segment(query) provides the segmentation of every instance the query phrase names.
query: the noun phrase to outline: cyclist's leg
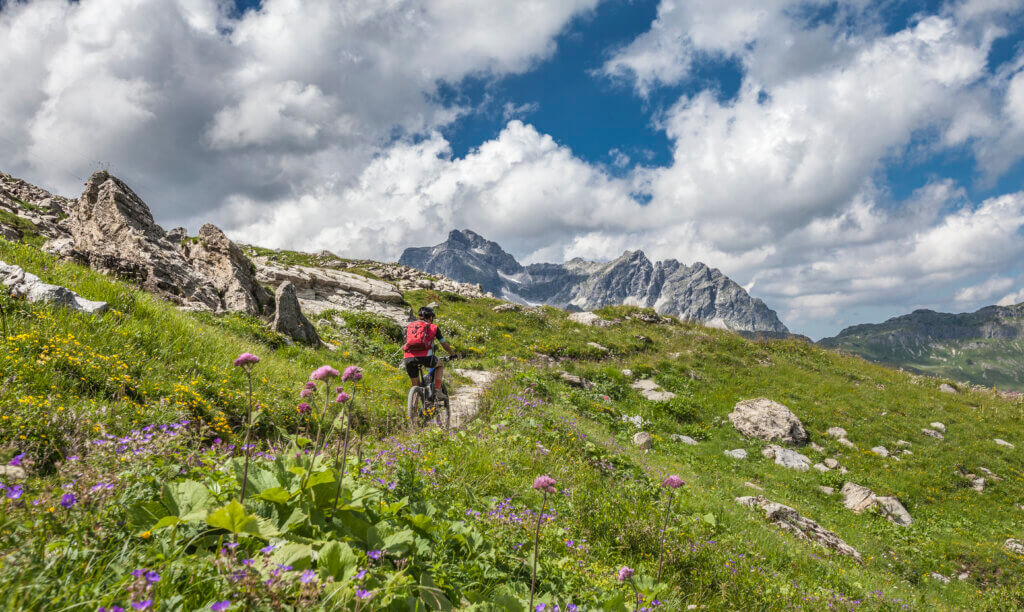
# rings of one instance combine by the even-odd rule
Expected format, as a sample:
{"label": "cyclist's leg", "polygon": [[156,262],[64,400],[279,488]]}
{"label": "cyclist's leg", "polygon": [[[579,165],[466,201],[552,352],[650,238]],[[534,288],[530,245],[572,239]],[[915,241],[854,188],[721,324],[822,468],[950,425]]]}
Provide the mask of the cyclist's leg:
{"label": "cyclist's leg", "polygon": [[410,387],[415,387],[420,385],[420,370],[417,358],[406,358],[403,363],[410,379]]}

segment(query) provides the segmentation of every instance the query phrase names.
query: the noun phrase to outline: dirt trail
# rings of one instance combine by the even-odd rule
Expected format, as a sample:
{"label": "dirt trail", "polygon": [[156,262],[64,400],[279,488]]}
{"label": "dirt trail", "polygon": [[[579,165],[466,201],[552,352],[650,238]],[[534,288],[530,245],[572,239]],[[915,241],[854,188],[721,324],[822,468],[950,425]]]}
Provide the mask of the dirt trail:
{"label": "dirt trail", "polygon": [[470,379],[473,384],[467,386],[459,387],[452,395],[450,399],[451,417],[451,428],[460,427],[471,420],[479,409],[481,397],[497,377],[498,373],[480,370],[455,369],[454,372],[459,375]]}

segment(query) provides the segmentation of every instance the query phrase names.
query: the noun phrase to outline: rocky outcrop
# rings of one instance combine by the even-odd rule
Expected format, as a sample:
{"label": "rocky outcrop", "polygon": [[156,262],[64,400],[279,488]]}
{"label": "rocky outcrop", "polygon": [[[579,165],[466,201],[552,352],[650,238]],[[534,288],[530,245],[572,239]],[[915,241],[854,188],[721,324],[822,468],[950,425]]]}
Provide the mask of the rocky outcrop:
{"label": "rocky outcrop", "polygon": [[902,504],[896,497],[888,496],[876,496],[874,492],[866,487],[850,482],[846,482],[841,490],[844,506],[855,513],[861,513],[871,508],[875,508],[890,521],[899,526],[908,526],[913,523],[913,519]]}
{"label": "rocky outcrop", "polygon": [[809,438],[801,422],[786,406],[765,398],[758,398],[739,402],[728,416],[734,427],[745,436],[772,442],[802,445],[808,442]]}
{"label": "rocky outcrop", "polygon": [[763,496],[752,496],[735,498],[736,502],[752,508],[759,508],[764,510],[766,518],[769,522],[793,534],[799,538],[813,542],[825,548],[860,561],[862,556],[856,549],[846,543],[836,534],[823,528],[813,520],[800,515],[795,509],[769,500]]}
{"label": "rocky outcrop", "polygon": [[314,327],[301,311],[295,288],[291,282],[285,281],[278,286],[275,295],[275,317],[272,323],[272,328],[276,331],[286,335],[297,341],[317,347],[321,342],[320,338]]}
{"label": "rocky outcrop", "polygon": [[600,327],[607,327],[613,324],[613,322],[604,319],[595,313],[591,312],[575,312],[568,315],[568,320],[582,325]]}
{"label": "rocky outcrop", "polygon": [[[15,215],[27,223],[25,227],[47,238],[54,238],[66,235],[66,233],[58,224],[69,202],[67,198],[56,196],[38,187],[4,173],[0,172],[0,211]],[[9,240],[22,240],[24,232],[20,229],[9,224],[1,224],[0,233]]]}
{"label": "rocky outcrop", "polygon": [[712,269],[700,262],[687,266],[673,260],[652,263],[642,251],[628,251],[612,262],[598,263],[575,259],[562,264],[536,264],[524,267],[498,245],[469,230],[451,231],[446,242],[435,246],[406,249],[398,263],[466,282],[478,283],[485,289],[504,299],[525,304],[543,304],[576,310],[591,310],[602,306],[624,304],[653,308],[656,312],[727,329],[784,333],[789,332],[774,312],[716,269]]}
{"label": "rocky outcrop", "polygon": [[799,471],[808,471],[811,466],[811,462],[808,457],[790,449],[787,449],[773,444],[762,449],[762,455],[766,458],[774,460],[775,464],[791,469]]}
{"label": "rocky outcrop", "polygon": [[37,302],[48,303],[77,311],[91,314],[104,312],[108,307],[107,302],[87,300],[71,290],[60,286],[44,283],[35,275],[25,272],[21,267],[0,261],[0,282],[14,297],[24,299],[30,302]]}
{"label": "rocky outcrop", "polygon": [[233,243],[212,225],[204,226],[204,233],[193,241],[173,242],[154,220],[148,206],[125,183],[105,172],[97,172],[90,177],[83,195],[76,201],[66,203],[67,217],[60,221],[59,227],[65,234],[50,240],[44,248],[63,257],[76,260],[95,269],[132,281],[147,290],[186,307],[217,312],[239,309],[252,313],[262,313],[269,304],[269,295],[254,282],[251,266]]}
{"label": "rocky outcrop", "polygon": [[655,401],[659,402],[668,401],[677,397],[674,393],[664,390],[654,381],[650,379],[642,379],[630,384],[631,388],[638,391],[643,397],[651,401]]}
{"label": "rocky outcrop", "polygon": [[275,287],[287,282],[293,283],[299,303],[305,312],[317,314],[329,309],[368,312],[387,317],[401,324],[411,321],[410,309],[406,307],[402,293],[391,283],[335,269],[300,266],[288,266],[272,261],[265,257],[256,257],[255,262],[257,279],[261,282]]}

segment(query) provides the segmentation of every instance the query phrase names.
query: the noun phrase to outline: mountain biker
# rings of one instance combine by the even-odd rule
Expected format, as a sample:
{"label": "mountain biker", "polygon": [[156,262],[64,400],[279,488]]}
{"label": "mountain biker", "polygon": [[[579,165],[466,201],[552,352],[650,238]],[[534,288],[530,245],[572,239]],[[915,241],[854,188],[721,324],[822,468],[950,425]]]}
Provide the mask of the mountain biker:
{"label": "mountain biker", "polygon": [[410,379],[411,388],[419,385],[419,367],[435,368],[435,392],[439,397],[443,397],[442,387],[443,371],[443,366],[434,354],[434,340],[438,341],[449,355],[453,357],[457,354],[449,343],[445,340],[438,327],[434,324],[435,314],[432,308],[428,306],[423,306],[418,311],[419,320],[408,324],[406,331],[406,342],[403,346],[403,362]]}

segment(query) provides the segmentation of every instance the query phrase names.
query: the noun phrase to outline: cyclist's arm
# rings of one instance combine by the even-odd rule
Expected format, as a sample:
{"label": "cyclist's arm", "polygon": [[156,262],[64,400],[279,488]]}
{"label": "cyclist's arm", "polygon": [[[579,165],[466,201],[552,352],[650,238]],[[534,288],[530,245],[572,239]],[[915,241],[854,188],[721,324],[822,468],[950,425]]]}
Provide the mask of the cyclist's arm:
{"label": "cyclist's arm", "polygon": [[436,338],[437,342],[438,341],[448,354],[454,356],[456,353],[452,347],[445,339],[439,329]]}

